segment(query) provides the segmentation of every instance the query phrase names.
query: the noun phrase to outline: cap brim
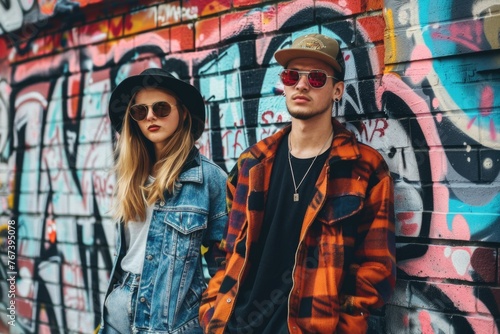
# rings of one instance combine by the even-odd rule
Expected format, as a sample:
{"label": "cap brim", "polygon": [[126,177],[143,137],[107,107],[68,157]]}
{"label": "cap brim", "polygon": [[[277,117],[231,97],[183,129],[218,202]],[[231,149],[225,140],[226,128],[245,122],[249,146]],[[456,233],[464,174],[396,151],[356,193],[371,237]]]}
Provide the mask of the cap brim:
{"label": "cap brim", "polygon": [[336,60],[320,51],[312,50],[301,48],[287,48],[275,52],[274,56],[278,63],[284,67],[286,67],[291,60],[298,58],[312,58],[320,60],[326,63],[334,68],[337,72],[342,73],[342,70],[339,64]]}
{"label": "cap brim", "polygon": [[121,132],[123,121],[128,104],[131,99],[140,89],[153,87],[166,89],[176,94],[189,111],[192,117],[192,127],[191,131],[196,139],[200,137],[204,130],[205,120],[205,103],[199,91],[193,86],[183,81],[176,78],[163,75],[143,74],[131,76],[123,80],[112,92],[109,102],[109,116],[113,127],[117,132]]}

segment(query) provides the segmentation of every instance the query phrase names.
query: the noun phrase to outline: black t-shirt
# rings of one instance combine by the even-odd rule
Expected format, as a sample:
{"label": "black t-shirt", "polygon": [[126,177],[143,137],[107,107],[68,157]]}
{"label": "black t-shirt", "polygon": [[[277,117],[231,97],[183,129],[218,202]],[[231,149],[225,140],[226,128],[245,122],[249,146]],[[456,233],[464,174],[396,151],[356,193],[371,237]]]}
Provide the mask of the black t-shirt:
{"label": "black t-shirt", "polygon": [[[288,333],[287,322],[288,297],[292,286],[292,272],[301,229],[305,212],[315,192],[315,184],[328,155],[328,150],[317,158],[298,190],[300,201],[294,202],[294,188],[288,158],[288,134],[282,141],[276,155],[273,167],[264,217],[264,221],[258,242],[251,246],[249,257],[250,268],[248,275],[240,287],[234,312],[231,317],[227,327],[227,333],[256,334],[277,334]],[[300,183],[314,158],[304,159],[298,159],[291,156],[291,160],[295,177],[296,185]]]}

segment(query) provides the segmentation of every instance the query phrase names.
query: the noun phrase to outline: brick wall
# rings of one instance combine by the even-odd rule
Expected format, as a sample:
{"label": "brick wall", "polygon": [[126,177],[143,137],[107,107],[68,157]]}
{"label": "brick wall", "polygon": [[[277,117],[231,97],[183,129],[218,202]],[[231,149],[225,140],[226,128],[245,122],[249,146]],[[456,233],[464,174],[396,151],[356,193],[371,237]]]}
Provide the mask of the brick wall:
{"label": "brick wall", "polygon": [[207,127],[198,144],[202,152],[228,170],[246,147],[275,132],[289,120],[277,75],[280,69],[273,59],[273,53],[304,32],[320,32],[340,40],[347,66],[345,95],[337,115],[360,139],[378,149],[389,163],[396,185],[397,249],[398,276],[396,293],[388,305],[369,319],[372,333],[498,333],[499,301],[498,248],[500,244],[500,153],[500,7],[496,1],[411,0],[323,1],[317,0],[273,1],[250,0],[186,1],[45,1],[16,1],[0,2],[0,266],[0,333],[91,333],[98,323],[103,295],[113,258],[114,233],[109,211],[115,180],[111,172],[114,137],[107,116],[108,95],[120,80],[151,66],[163,67],[198,87],[206,101]]}

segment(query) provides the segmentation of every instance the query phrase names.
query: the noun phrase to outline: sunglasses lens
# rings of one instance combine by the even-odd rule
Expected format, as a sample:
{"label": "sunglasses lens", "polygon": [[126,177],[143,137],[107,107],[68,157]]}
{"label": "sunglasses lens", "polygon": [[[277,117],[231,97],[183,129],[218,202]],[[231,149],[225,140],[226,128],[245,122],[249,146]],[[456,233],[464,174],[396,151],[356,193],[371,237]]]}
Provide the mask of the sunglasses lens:
{"label": "sunglasses lens", "polygon": [[283,70],[280,76],[282,81],[285,86],[291,86],[295,85],[298,81],[299,79],[299,75],[298,71],[292,70]]}
{"label": "sunglasses lens", "polygon": [[168,102],[164,101],[160,101],[153,104],[152,109],[153,109],[153,113],[158,117],[165,117],[169,115],[171,111],[171,106]]}
{"label": "sunglasses lens", "polygon": [[311,71],[308,75],[308,80],[310,85],[315,88],[319,88],[323,87],[326,83],[327,77],[326,73],[319,71]]}
{"label": "sunglasses lens", "polygon": [[146,116],[148,111],[148,107],[147,106],[143,104],[138,104],[140,105],[134,105],[130,107],[130,114],[133,119],[137,121],[139,121],[143,120]]}
{"label": "sunglasses lens", "polygon": [[326,83],[327,78],[328,78],[326,73],[322,71],[318,70],[304,71],[290,70],[288,69],[283,71],[280,75],[282,81],[285,86],[294,86],[299,81],[301,73],[303,74],[308,73],[308,81],[311,87],[315,88],[319,88],[323,87]]}
{"label": "sunglasses lens", "polygon": [[[165,101],[154,102],[152,106],[153,114],[157,117],[166,117],[170,114],[172,109],[170,104]],[[146,118],[148,111],[148,105],[144,104],[137,104],[130,107],[130,113],[132,118],[136,121],[141,121]]]}

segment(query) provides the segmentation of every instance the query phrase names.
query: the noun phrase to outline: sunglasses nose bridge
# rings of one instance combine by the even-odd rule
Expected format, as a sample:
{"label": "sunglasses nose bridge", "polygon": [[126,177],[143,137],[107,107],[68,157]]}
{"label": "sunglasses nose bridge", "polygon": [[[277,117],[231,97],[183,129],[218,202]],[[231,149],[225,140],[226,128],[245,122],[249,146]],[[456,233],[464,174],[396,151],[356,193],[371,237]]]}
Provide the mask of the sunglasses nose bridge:
{"label": "sunglasses nose bridge", "polygon": [[[298,77],[297,81],[295,85],[298,86],[302,81],[304,85],[308,86],[310,85],[309,80],[309,76],[310,72],[306,71],[297,71],[298,75]],[[304,83],[302,79],[305,77],[305,81]]]}
{"label": "sunglasses nose bridge", "polygon": [[142,113],[144,116],[139,115],[140,121],[151,118],[152,116],[154,117],[156,116],[154,112],[153,111],[153,106],[145,104],[144,103],[141,107],[142,109]]}
{"label": "sunglasses nose bridge", "polygon": [[153,110],[153,106],[151,105],[144,104],[143,106],[143,110],[145,110],[144,117],[143,116],[142,120],[147,120],[153,117],[156,117],[156,115]]}

